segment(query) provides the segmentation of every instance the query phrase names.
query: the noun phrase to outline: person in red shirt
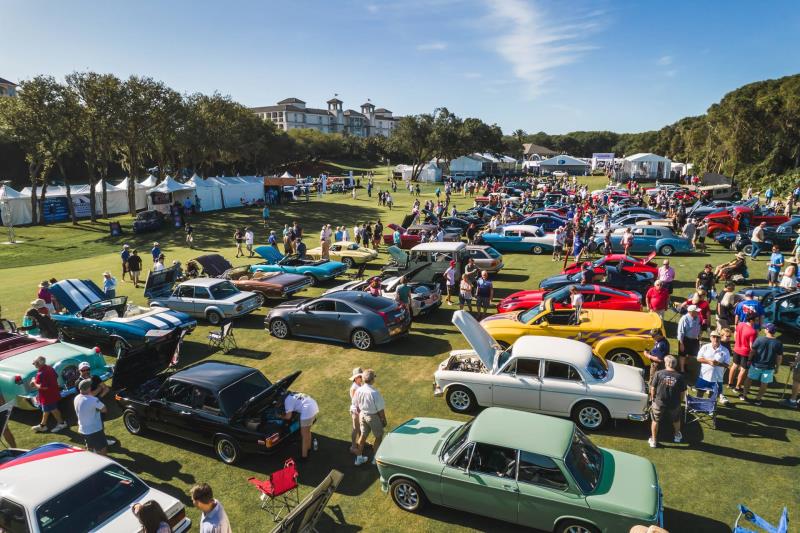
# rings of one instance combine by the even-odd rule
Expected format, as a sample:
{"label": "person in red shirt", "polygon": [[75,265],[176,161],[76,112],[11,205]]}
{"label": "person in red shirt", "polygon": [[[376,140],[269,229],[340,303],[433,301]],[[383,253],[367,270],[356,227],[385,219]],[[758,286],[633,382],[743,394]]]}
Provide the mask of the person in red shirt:
{"label": "person in red shirt", "polygon": [[689,305],[695,305],[698,309],[701,321],[701,329],[705,331],[710,330],[711,320],[711,311],[709,303],[706,299],[706,292],[702,289],[698,289],[695,295],[685,301],[681,306],[683,308],[688,308]]}
{"label": "person in red shirt", "polygon": [[42,411],[42,419],[40,424],[31,427],[34,432],[48,432],[47,423],[51,412],[56,420],[57,424],[53,427],[52,432],[59,432],[67,427],[59,410],[58,405],[61,398],[57,375],[55,371],[51,366],[47,365],[44,357],[40,356],[33,361],[33,366],[37,369],[37,373],[30,385],[38,390],[38,394],[37,399]]}
{"label": "person in red shirt", "polygon": [[651,288],[647,292],[645,298],[646,306],[648,310],[657,314],[663,319],[663,315],[669,304],[669,291],[660,280],[657,280]]}
{"label": "person in red shirt", "polygon": [[[758,332],[755,328],[755,323],[758,318],[758,313],[749,313],[746,317],[746,321],[740,322],[736,325],[734,347],[734,351],[730,368],[728,380],[728,386],[735,391],[740,393],[738,398],[744,401],[743,384],[746,376],[750,367],[750,354],[753,342],[758,338]],[[736,384],[734,388],[734,379],[736,379]]]}

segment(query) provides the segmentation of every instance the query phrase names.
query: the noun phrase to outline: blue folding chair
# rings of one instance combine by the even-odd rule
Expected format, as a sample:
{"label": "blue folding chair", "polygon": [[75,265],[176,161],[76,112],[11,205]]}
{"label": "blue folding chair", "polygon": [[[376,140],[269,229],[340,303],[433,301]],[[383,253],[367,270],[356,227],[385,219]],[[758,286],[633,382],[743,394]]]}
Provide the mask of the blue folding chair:
{"label": "blue folding chair", "polygon": [[733,533],[759,533],[746,527],[740,526],[739,523],[743,518],[748,522],[758,527],[760,531],[767,533],[787,533],[789,523],[787,507],[784,507],[778,525],[774,526],[750,510],[746,506],[739,504],[739,514],[733,528]]}
{"label": "blue folding chair", "polygon": [[[686,406],[684,411],[685,417],[685,425],[695,421],[700,422],[702,417],[707,417],[710,421],[710,427],[716,430],[716,416],[717,400],[720,393],[718,384],[714,384],[711,389],[695,389],[699,391],[702,390],[710,393],[708,397],[698,397],[687,394],[686,401]],[[690,414],[692,417],[691,421],[689,418]]]}

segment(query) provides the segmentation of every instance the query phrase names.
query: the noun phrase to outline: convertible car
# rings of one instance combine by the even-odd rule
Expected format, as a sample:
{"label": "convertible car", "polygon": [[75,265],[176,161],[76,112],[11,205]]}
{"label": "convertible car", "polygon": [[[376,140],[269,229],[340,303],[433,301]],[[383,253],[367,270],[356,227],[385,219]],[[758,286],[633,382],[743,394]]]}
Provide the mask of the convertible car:
{"label": "convertible car", "polygon": [[99,346],[109,353],[118,356],[126,351],[135,351],[147,345],[154,345],[164,341],[165,337],[160,333],[177,329],[190,333],[197,326],[197,321],[188,314],[160,307],[143,307],[129,303],[126,295],[108,299],[100,288],[90,280],[67,279],[52,284],[50,290],[66,312],[52,315],[61,339],[86,346]]}
{"label": "convertible car", "polygon": [[554,309],[553,300],[545,300],[542,304],[523,312],[495,314],[482,320],[481,324],[491,336],[504,346],[509,346],[524,335],[554,336],[578,340],[589,344],[597,355],[606,360],[641,367],[649,364],[649,359],[644,358],[643,351],[653,348],[653,341],[649,331],[659,329],[666,336],[661,318],[654,313],[610,310],[584,309],[577,318],[573,309]]}
{"label": "convertible car", "polygon": [[347,265],[338,261],[322,260],[314,260],[309,257],[301,258],[295,254],[284,256],[272,246],[259,246],[253,250],[266,261],[250,266],[250,272],[254,273],[261,272],[279,272],[304,275],[310,279],[312,285],[328,280],[333,279],[347,271]]}
{"label": "convertible car", "polygon": [[[593,281],[604,286],[627,291],[633,291],[644,296],[654,281],[654,276],[650,273],[633,273],[622,271],[621,273],[617,268],[610,266],[606,266],[603,274],[595,275]],[[578,273],[567,275],[562,274],[543,279],[539,284],[540,288],[546,290],[555,290],[568,285],[580,283],[582,275],[579,271]]]}
{"label": "convertible car", "polygon": [[311,285],[311,281],[307,276],[280,272],[261,272],[251,273],[249,265],[238,267],[234,267],[222,256],[218,254],[209,254],[194,259],[202,268],[202,274],[212,277],[230,280],[239,290],[259,293],[265,298],[289,298],[296,293]]}
{"label": "convertible car", "polygon": [[600,285],[592,284],[590,285],[567,285],[555,290],[530,290],[516,292],[502,299],[497,306],[498,312],[503,313],[526,310],[539,305],[543,300],[548,299],[553,301],[555,309],[571,308],[570,299],[570,287],[575,286],[584,298],[583,309],[606,309],[632,311],[641,311],[641,298],[639,293],[617,289]]}
{"label": "convertible car", "polygon": [[[331,244],[329,252],[330,259],[338,261],[344,264],[349,268],[353,268],[355,265],[359,265],[370,262],[378,257],[378,251],[361,246],[357,243],[348,241],[338,241]],[[314,260],[322,258],[322,247],[317,247],[307,251],[307,255],[311,256]]]}
{"label": "convertible car", "polygon": [[451,353],[434,374],[434,396],[444,396],[451,411],[470,414],[480,407],[506,407],[556,416],[571,417],[582,430],[596,430],[602,428],[611,419],[643,421],[647,419],[648,396],[642,372],[636,368],[611,362],[607,363],[596,356],[588,345],[574,340],[551,337],[523,336],[508,349],[503,351],[472,316],[462,311],[455,311],[452,321],[469,343],[473,350],[458,350]]}
{"label": "convertible car", "polygon": [[[595,274],[603,274],[606,266],[612,266],[624,272],[637,273],[650,273],[655,276],[658,272],[658,266],[653,260],[657,253],[653,251],[645,257],[640,259],[622,254],[612,254],[601,257],[593,262],[593,267]],[[562,270],[561,274],[573,274],[581,271],[583,262],[574,262],[569,264]]]}
{"label": "convertible car", "polygon": [[[690,253],[694,251],[690,240],[676,235],[668,227],[646,226],[631,226],[633,237],[632,245],[629,251],[633,253],[648,254],[654,251],[663,256],[668,256],[678,253]],[[625,228],[618,228],[611,234],[612,252],[623,253],[622,239]],[[597,245],[602,250],[604,236],[599,235],[594,238]]]}
{"label": "convertible car", "polygon": [[480,237],[480,243],[490,245],[498,251],[503,253],[508,252],[529,252],[537,255],[552,252],[553,248],[553,237],[545,234],[544,230],[537,226],[515,225],[508,225],[497,229],[497,233],[493,232],[482,233]]}

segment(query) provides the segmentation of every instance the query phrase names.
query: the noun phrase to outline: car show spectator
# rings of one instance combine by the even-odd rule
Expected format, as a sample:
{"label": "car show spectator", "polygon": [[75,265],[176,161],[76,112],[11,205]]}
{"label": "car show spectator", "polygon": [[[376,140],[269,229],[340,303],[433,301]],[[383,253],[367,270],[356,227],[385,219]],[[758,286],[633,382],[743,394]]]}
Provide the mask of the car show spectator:
{"label": "car show spectator", "polygon": [[645,296],[645,302],[647,310],[651,312],[654,312],[663,319],[664,313],[669,306],[670,298],[669,291],[660,280],[656,280],[653,286],[649,288]]}
{"label": "car show spectator", "polygon": [[[384,429],[387,425],[387,419],[385,413],[385,403],[381,394],[373,387],[376,375],[372,369],[367,369],[363,374],[363,383],[355,393],[355,402],[358,408],[360,417],[360,436],[358,442],[355,465],[359,466],[368,462],[368,457],[364,455],[364,448],[370,433],[374,433],[373,454],[377,453],[384,434]],[[375,464],[374,455],[371,463]]]}
{"label": "car show spectator", "polygon": [[199,533],[232,533],[230,522],[222,504],[214,498],[212,488],[206,483],[200,483],[193,486],[190,490],[190,495],[193,505],[202,512],[199,528]]}
{"label": "car show spectator", "polygon": [[138,520],[142,528],[142,533],[171,533],[172,529],[169,525],[167,516],[162,507],[154,500],[149,500],[143,503],[137,503],[132,506],[131,510]]}
{"label": "car show spectator", "polygon": [[[38,404],[42,412],[41,422],[31,427],[34,432],[44,432],[51,431],[55,433],[59,432],[68,427],[59,409],[59,402],[61,398],[57,374],[53,367],[46,364],[46,359],[42,356],[38,356],[32,363],[37,370],[35,377],[31,381],[30,386],[37,390],[37,398]],[[56,420],[56,424],[50,431],[48,428],[48,421],[51,413]]]}
{"label": "car show spectator", "polygon": [[767,272],[767,280],[770,287],[778,286],[779,282],[780,272],[785,262],[783,254],[781,253],[778,245],[773,244]]}
{"label": "car show spectator", "polygon": [[[796,257],[790,257],[786,262],[786,267],[781,278],[779,286],[788,291],[793,291],[797,289],[797,269],[798,261]],[[797,238],[800,239],[800,234]]]}
{"label": "car show spectator", "polygon": [[128,244],[124,244],[120,255],[122,266],[122,271],[121,280],[125,282],[125,276],[129,271],[129,267],[128,262],[130,255],[130,250]]}
{"label": "car show spectator", "polygon": [[736,305],[735,286],[732,282],[726,282],[723,293],[717,305],[717,329],[733,327],[736,322],[736,318],[735,309]]}
{"label": "car show spectator", "polygon": [[50,291],[50,287],[51,283],[45,280],[40,283],[38,287],[37,298],[43,300],[46,306],[51,313],[55,312],[54,297]]}
{"label": "car show spectator", "polygon": [[754,311],[746,316],[745,320],[737,322],[734,339],[734,351],[728,379],[728,384],[730,388],[739,393],[739,400],[745,400],[743,386],[746,375],[750,367],[750,355],[752,346],[758,335],[756,327],[757,315]]}
{"label": "car show spectator", "polygon": [[753,290],[746,290],[744,295],[745,297],[741,302],[737,303],[734,309],[736,323],[742,322],[747,320],[749,315],[755,314],[756,318],[755,323],[757,329],[760,327],[761,321],[765,313],[765,311],[760,301],[755,296]]}
{"label": "car show spectator", "polygon": [[746,401],[753,381],[759,381],[759,389],[754,404],[760,406],[768,385],[773,382],[775,373],[782,363],[783,351],[783,343],[775,337],[777,329],[774,323],[767,323],[764,327],[765,336],[759,337],[752,343],[750,355],[750,366],[744,386],[743,396]]}
{"label": "car show spectator", "polygon": [[156,263],[158,259],[162,254],[162,251],[161,251],[159,242],[154,242],[152,247],[151,250],[151,254],[153,262],[154,263]]}
{"label": "car show spectator", "polygon": [[664,259],[660,268],[659,266],[657,278],[667,289],[670,295],[672,294],[673,290],[673,282],[675,278],[676,273],[673,267],[671,267],[669,259]]}
{"label": "car show spectator", "polygon": [[649,379],[649,383],[651,386],[657,372],[664,369],[664,359],[669,353],[670,349],[668,340],[663,335],[661,329],[653,329],[650,333],[654,341],[654,345],[652,349],[643,351],[646,358],[650,360]]}
{"label": "car show spectator", "polygon": [[695,289],[698,290],[702,289],[708,294],[710,299],[714,299],[716,296],[716,281],[713,272],[713,265],[709,264],[706,264],[701,272],[698,273],[695,283]]}
{"label": "car show spectator", "polygon": [[765,237],[764,229],[766,226],[766,222],[762,222],[754,228],[751,237],[751,248],[752,246],[751,259],[756,261],[761,250],[764,243]]}
{"label": "car show spectator", "polygon": [[350,378],[351,384],[349,391],[350,399],[350,406],[349,410],[351,417],[351,440],[350,453],[357,454],[358,450],[357,446],[360,435],[360,415],[356,399],[356,392],[363,383],[363,370],[360,366],[354,369]]}
{"label": "car show spectator", "polygon": [[131,279],[134,283],[135,288],[139,288],[139,280],[141,272],[142,266],[142,260],[138,253],[138,249],[133,249],[129,258],[128,259],[128,267]]}
{"label": "car show spectator", "polygon": [[700,364],[699,374],[695,384],[698,397],[703,397],[705,390],[716,390],[719,395],[718,400],[723,404],[727,404],[729,400],[723,395],[724,377],[726,369],[730,366],[731,360],[731,355],[727,348],[721,344],[721,333],[713,330],[710,334],[710,342],[702,346],[698,353],[697,359]]}
{"label": "car show spectator", "polygon": [[476,283],[476,305],[478,317],[479,320],[488,314],[488,310],[494,297],[494,287],[492,282],[489,278],[489,273],[484,270],[481,274]]}
{"label": "car show spectator", "polygon": [[664,359],[665,369],[657,372],[650,387],[650,395],[652,419],[651,426],[651,434],[647,442],[651,448],[655,448],[659,445],[657,436],[660,423],[664,421],[672,423],[674,435],[672,440],[676,443],[682,442],[681,423],[681,404],[685,397],[687,389],[684,376],[676,371],[677,361],[673,356],[667,355]]}
{"label": "car show spectator", "polygon": [[456,295],[456,272],[457,274],[456,266],[456,262],[452,259],[449,264],[449,267],[445,270],[444,275],[446,287],[446,298],[445,303],[449,305],[453,305],[451,298]]}
{"label": "car show spectator", "polygon": [[30,335],[37,336],[46,339],[56,339],[58,336],[58,331],[55,323],[52,319],[48,310],[40,298],[31,302],[31,306],[26,312],[23,318],[23,325],[17,329],[26,332]]}
{"label": "car show spectator", "polygon": [[248,257],[254,257],[253,249],[254,241],[255,237],[252,228],[246,226],[244,235],[245,243],[246,250],[248,251]]}
{"label": "car show spectator", "polygon": [[632,245],[633,241],[633,235],[631,229],[628,227],[626,227],[622,237],[621,242],[623,249],[623,255],[630,255],[630,249]]}
{"label": "car show spectator", "polygon": [[194,228],[188,221],[184,227],[185,237],[185,241],[187,245],[190,249],[193,248],[193,242],[194,236],[193,238]]}
{"label": "car show spectator", "polygon": [[292,393],[285,396],[284,403],[284,419],[288,421],[292,420],[296,412],[300,422],[301,442],[301,451],[300,460],[307,460],[312,447],[312,435],[311,428],[316,421],[319,411],[318,403],[308,395],[300,393]]}
{"label": "car show spectator", "polygon": [[236,258],[244,257],[244,253],[242,247],[244,240],[244,233],[241,228],[236,228],[235,233],[234,231],[233,237],[236,248]]}
{"label": "car show spectator", "polygon": [[677,338],[679,345],[679,351],[680,373],[686,373],[686,360],[690,357],[696,357],[699,350],[699,346],[701,330],[701,320],[699,316],[699,309],[695,304],[689,304],[686,309],[687,312],[681,317],[678,323],[677,334]]}
{"label": "car show spectator", "polygon": [[472,297],[473,285],[470,281],[468,274],[464,273],[462,276],[459,286],[459,309],[463,310],[465,304],[467,305],[470,313],[472,313]]}
{"label": "car show spectator", "polygon": [[78,423],[78,432],[83,436],[87,449],[102,455],[107,455],[108,440],[104,432],[102,414],[107,413],[107,408],[92,392],[92,379],[82,379],[78,385],[78,392],[73,401]]}
{"label": "car show spectator", "polygon": [[106,298],[110,299],[116,297],[116,289],[117,283],[116,278],[113,277],[109,271],[103,273],[103,290]]}

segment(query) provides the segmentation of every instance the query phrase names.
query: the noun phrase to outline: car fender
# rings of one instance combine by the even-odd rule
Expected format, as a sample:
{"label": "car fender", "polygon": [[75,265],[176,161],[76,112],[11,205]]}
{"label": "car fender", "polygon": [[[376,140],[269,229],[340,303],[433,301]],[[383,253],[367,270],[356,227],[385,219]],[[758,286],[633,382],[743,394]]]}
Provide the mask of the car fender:
{"label": "car fender", "polygon": [[410,469],[406,467],[399,467],[392,465],[387,467],[393,469],[402,468],[402,471],[389,476],[387,480],[387,485],[391,485],[394,480],[401,478],[411,480],[419,485],[428,501],[435,505],[441,505],[442,501],[441,494],[441,475],[437,472],[431,472],[429,473]]}
{"label": "car fender", "polygon": [[646,366],[650,361],[645,359],[642,352],[650,349],[654,346],[652,339],[649,340],[644,337],[633,336],[611,336],[600,340],[594,345],[593,349],[597,355],[605,359],[607,354],[616,349],[626,349],[635,351]]}
{"label": "car fender", "polygon": [[[445,396],[450,388],[454,386],[462,386],[470,390],[474,396],[479,406],[492,406],[492,383],[470,383],[463,381],[453,381],[447,383],[442,389]],[[441,379],[446,380],[447,376]]]}
{"label": "car fender", "polygon": [[222,309],[217,305],[209,305],[204,308],[203,315],[204,317],[207,316],[210,311],[215,311],[221,315],[224,319],[227,315],[223,309]]}

